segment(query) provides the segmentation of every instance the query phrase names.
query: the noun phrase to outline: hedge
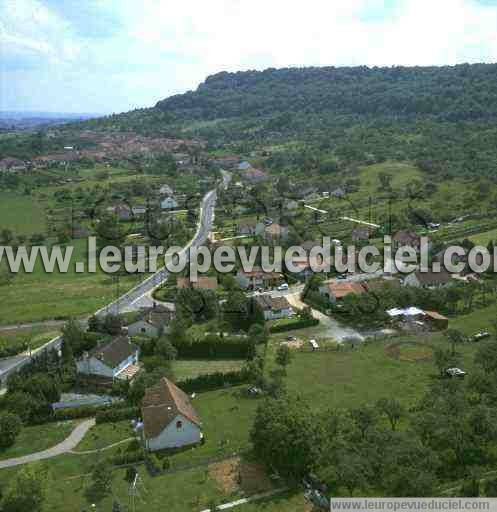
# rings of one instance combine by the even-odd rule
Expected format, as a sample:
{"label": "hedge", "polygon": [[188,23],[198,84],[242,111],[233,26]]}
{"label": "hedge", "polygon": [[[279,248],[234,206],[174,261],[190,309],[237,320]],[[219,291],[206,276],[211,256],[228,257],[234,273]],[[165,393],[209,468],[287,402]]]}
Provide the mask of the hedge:
{"label": "hedge", "polygon": [[221,373],[223,372],[216,372],[209,374],[200,375],[194,378],[187,379],[176,383],[176,385],[186,392],[202,391],[215,389],[223,387],[226,385],[237,385],[249,382],[249,373],[242,369],[243,370]]}
{"label": "hedge", "polygon": [[96,415],[98,411],[102,411],[104,407],[92,406],[86,406],[82,407],[76,407],[72,408],[60,409],[55,410],[53,415],[55,420],[60,421],[67,420],[71,420],[81,418],[85,418],[92,417]]}
{"label": "hedge", "polygon": [[270,327],[270,333],[278,333],[296,329],[300,329],[308,327],[315,326],[319,324],[319,319],[298,319],[298,320],[286,322],[285,323],[275,324]]}
{"label": "hedge", "polygon": [[142,462],[145,458],[145,454],[142,448],[137,450],[129,451],[128,452],[120,453],[109,458],[109,462],[114,466],[118,466],[140,462]]}
{"label": "hedge", "polygon": [[106,405],[91,405],[54,410],[53,417],[55,421],[71,420],[81,418],[86,418],[95,416],[99,413],[117,409],[124,409],[126,404],[121,401],[117,401]]}
{"label": "hedge", "polygon": [[222,338],[215,335],[211,335],[202,340],[189,343],[183,343],[175,344],[179,358],[200,358],[204,359],[209,358],[235,358],[246,359],[249,355],[250,345],[246,337],[239,338],[237,337],[226,337]]}
{"label": "hedge", "polygon": [[97,412],[95,416],[96,422],[97,424],[106,423],[111,423],[127,419],[131,419],[136,418],[140,415],[140,407],[126,407],[128,408],[114,409],[110,409]]}

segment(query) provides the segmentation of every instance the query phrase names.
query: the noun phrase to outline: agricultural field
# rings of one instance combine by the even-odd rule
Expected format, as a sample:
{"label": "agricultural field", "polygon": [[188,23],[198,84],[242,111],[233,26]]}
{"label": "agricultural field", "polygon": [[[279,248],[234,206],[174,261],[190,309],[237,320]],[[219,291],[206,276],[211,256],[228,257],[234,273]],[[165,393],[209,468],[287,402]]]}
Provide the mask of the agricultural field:
{"label": "agricultural field", "polygon": [[11,330],[0,330],[0,351],[6,349],[15,350],[19,352],[30,349],[33,350],[41,346],[58,335],[59,331],[57,328],[48,326],[49,327],[38,326],[34,326]]}
{"label": "agricultural field", "polygon": [[67,273],[62,273],[56,270],[52,273],[46,273],[39,258],[32,273],[19,272],[8,285],[2,286],[1,291],[3,300],[0,310],[0,322],[9,324],[14,323],[67,318],[71,316],[78,317],[89,315],[104,305],[110,302],[120,295],[143,279],[143,275],[123,276],[119,279],[119,291],[116,279],[104,273],[97,267],[97,273],[77,273],[74,268],[77,261],[87,262],[88,258],[86,241],[78,240],[73,243],[74,250],[71,264]]}
{"label": "agricultural field", "polygon": [[14,194],[10,192],[4,191],[0,193],[0,229],[9,229],[21,235],[28,235],[45,231],[47,226],[45,220],[44,208],[36,198],[18,193]]}

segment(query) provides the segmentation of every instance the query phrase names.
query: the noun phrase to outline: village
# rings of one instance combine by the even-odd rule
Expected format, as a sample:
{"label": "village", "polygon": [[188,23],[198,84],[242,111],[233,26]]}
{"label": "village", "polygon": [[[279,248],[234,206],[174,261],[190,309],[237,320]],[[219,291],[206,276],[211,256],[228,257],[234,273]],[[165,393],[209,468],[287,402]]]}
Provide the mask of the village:
{"label": "village", "polygon": [[[369,386],[360,376],[379,372],[370,383],[369,402],[381,404],[388,388],[396,390],[399,411],[413,405],[412,391],[437,373],[443,381],[473,375],[475,355],[494,334],[493,312],[497,287],[493,274],[474,274],[462,255],[462,272],[399,272],[391,264],[374,273],[319,271],[324,262],[313,251],[327,235],[334,247],[355,246],[356,253],[367,244],[380,247],[383,234],[391,234],[392,248],[409,247],[419,254],[422,236],[428,240],[431,262],[443,262],[444,252],[456,235],[468,252],[475,244],[469,239],[476,223],[471,219],[406,225],[390,232],[392,210],[404,205],[362,205],[361,191],[333,181],[325,190],[316,186],[305,187],[264,170],[264,157],[202,156],[197,169],[179,165],[176,176],[150,176],[151,191],[105,199],[91,215],[78,217],[79,238],[94,231],[103,240],[116,240],[116,228],[125,229],[121,244],[136,245],[164,240],[186,244],[194,235],[201,214],[201,197],[209,187],[217,187],[217,201],[205,242],[211,252],[223,246],[302,247],[295,264],[299,271],[264,271],[258,261],[249,271],[238,260],[232,273],[222,273],[212,269],[193,282],[186,273],[167,275],[139,299],[109,313],[98,312],[86,318],[72,314],[62,322],[60,348],[47,351],[41,344],[21,371],[5,380],[4,413],[20,418],[0,461],[0,469],[42,460],[56,472],[72,471],[73,463],[87,470],[88,499],[100,504],[133,501],[145,510],[168,499],[161,489],[174,484],[179,495],[175,511],[186,498],[199,510],[241,500],[242,505],[260,496],[318,509],[330,507],[324,491],[332,480],[339,490],[347,487],[345,477],[308,476],[289,492],[287,474],[267,471],[267,458],[255,455],[259,437],[253,426],[265,400],[283,400],[287,393],[299,392],[316,409],[321,404],[342,409],[361,404],[361,395]],[[99,465],[115,475],[125,472],[125,478],[112,480],[113,495],[98,490]],[[171,226],[172,219],[189,227],[185,232],[154,233],[164,225]],[[41,430],[48,432],[47,442],[34,451],[29,440]],[[206,187],[190,188],[191,176],[202,175]],[[65,435],[76,438],[70,449],[57,448]],[[199,482],[192,486],[178,481],[185,476]],[[151,230],[150,217],[157,222]],[[99,163],[93,173],[102,172]]]}

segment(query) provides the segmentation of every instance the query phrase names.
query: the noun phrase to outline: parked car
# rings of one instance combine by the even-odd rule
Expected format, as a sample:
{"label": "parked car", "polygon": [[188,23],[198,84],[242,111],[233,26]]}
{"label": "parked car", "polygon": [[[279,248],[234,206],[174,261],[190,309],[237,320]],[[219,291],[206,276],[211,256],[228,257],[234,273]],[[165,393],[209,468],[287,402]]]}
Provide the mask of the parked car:
{"label": "parked car", "polygon": [[446,369],[446,374],[451,377],[464,377],[467,373],[463,370],[459,368],[455,367],[451,368]]}
{"label": "parked car", "polygon": [[290,336],[292,335],[286,337],[287,341],[293,342],[297,341],[297,338],[294,336]]}
{"label": "parked car", "polygon": [[289,285],[287,283],[283,283],[277,287],[277,290],[280,291],[284,291],[289,289]]}
{"label": "parked car", "polygon": [[490,333],[486,331],[481,331],[476,333],[470,337],[470,341],[472,341],[476,342],[481,340],[490,336]]}
{"label": "parked car", "polygon": [[343,280],[347,279],[347,275],[345,274],[339,274],[337,277],[338,280]]}
{"label": "parked car", "polygon": [[330,501],[328,497],[327,497],[319,491],[315,489],[309,489],[304,494],[305,499],[312,503],[316,508],[324,510],[330,510]]}

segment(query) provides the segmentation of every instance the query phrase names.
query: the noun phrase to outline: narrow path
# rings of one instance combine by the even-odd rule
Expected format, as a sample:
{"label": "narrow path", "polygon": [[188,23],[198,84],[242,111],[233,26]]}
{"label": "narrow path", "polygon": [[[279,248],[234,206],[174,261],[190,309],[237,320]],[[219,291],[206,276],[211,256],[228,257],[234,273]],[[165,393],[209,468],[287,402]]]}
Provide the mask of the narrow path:
{"label": "narrow path", "polygon": [[95,424],[95,419],[93,418],[84,421],[75,427],[71,434],[62,442],[46,450],[15,458],[8,459],[0,461],[0,469],[8,468],[41,460],[55,457],[62,454],[67,453],[74,449],[79,444],[90,428],[92,428]]}
{"label": "narrow path", "polygon": [[125,443],[136,439],[140,439],[137,437],[129,437],[129,438],[119,441],[101,448],[97,449],[82,451],[77,451],[72,449],[67,452],[73,454],[78,455],[87,455],[97,453],[101,451],[105,451],[108,450]]}
{"label": "narrow path", "polygon": [[[266,492],[257,494],[250,497],[244,498],[234,501],[217,506],[217,510],[223,510],[232,508],[255,501],[271,497],[275,495],[280,494],[288,490],[289,488],[285,487]],[[214,512],[210,509],[205,509],[201,512]]]}

